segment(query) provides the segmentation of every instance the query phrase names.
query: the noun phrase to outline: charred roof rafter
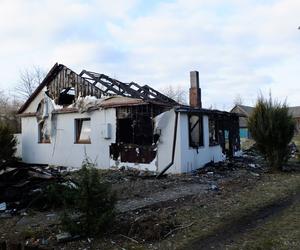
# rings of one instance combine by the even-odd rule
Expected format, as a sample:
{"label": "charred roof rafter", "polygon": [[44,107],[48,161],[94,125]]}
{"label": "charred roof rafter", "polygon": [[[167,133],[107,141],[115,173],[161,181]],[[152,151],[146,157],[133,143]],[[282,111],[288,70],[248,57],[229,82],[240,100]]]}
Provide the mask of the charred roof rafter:
{"label": "charred roof rafter", "polygon": [[[83,78],[91,83],[95,86],[99,84],[102,86],[96,86],[100,89],[105,93],[107,93],[119,95],[129,97],[142,99],[148,101],[153,101],[165,103],[173,106],[178,104],[177,102],[159,92],[147,85],[141,86],[134,82],[128,83],[124,83],[117,80],[111,78],[106,75],[93,72],[85,70],[83,70],[79,75]],[[105,87],[103,88],[100,87]]]}

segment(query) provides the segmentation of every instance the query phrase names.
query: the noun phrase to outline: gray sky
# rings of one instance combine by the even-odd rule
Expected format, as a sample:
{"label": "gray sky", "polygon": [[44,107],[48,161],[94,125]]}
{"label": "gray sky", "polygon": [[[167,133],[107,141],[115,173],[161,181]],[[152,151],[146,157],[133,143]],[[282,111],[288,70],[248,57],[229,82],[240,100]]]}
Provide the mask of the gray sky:
{"label": "gray sky", "polygon": [[0,0],[0,66],[1,72],[0,89],[13,89],[18,80],[20,70],[36,65],[49,70],[55,62],[62,63],[79,73],[83,68],[106,74],[123,81],[133,81],[143,84],[148,84],[156,88],[171,85],[176,87],[180,85],[188,90],[189,86],[189,70],[199,70],[203,102],[204,107],[212,106],[221,109],[229,109],[237,95],[241,96],[245,104],[253,105],[260,91],[267,95],[271,89],[273,96],[281,100],[287,99],[289,105],[300,105],[299,95],[300,91],[299,77],[300,73],[300,30],[297,29],[300,24],[300,0],[184,0],[148,1],[136,0],[18,0]]}

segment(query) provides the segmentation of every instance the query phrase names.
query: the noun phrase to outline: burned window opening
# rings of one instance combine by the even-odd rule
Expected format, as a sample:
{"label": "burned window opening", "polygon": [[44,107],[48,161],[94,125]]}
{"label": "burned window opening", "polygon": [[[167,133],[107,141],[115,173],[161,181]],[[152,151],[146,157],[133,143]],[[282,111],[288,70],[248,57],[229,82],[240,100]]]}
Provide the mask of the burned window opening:
{"label": "burned window opening", "polygon": [[60,92],[58,101],[58,105],[64,105],[62,106],[69,105],[75,102],[75,88],[73,87],[68,87],[66,88],[65,88],[61,91]]}
{"label": "burned window opening", "polygon": [[84,144],[90,144],[91,142],[90,133],[91,135],[91,127],[90,118],[85,118],[81,119],[75,119],[75,143]]}
{"label": "burned window opening", "polygon": [[135,144],[140,145],[150,145],[154,142],[153,133],[153,123],[151,118],[149,117],[141,116],[139,115],[133,118],[117,119],[118,135],[118,142],[125,143]]}
{"label": "burned window opening", "polygon": [[[218,139],[218,143],[221,147],[222,148],[222,152],[228,157],[230,157],[234,156],[234,152],[236,152],[241,149],[240,148],[239,125],[239,120],[238,116],[227,116],[217,115],[213,115],[209,117],[209,121],[214,121],[213,124],[210,124],[210,131],[213,130]],[[215,127],[215,129],[212,128]]]}
{"label": "burned window opening", "polygon": [[50,143],[50,135],[47,125],[47,123],[43,120],[38,123],[38,142],[41,143]]}
{"label": "burned window opening", "polygon": [[117,108],[117,132],[116,139],[117,143],[133,144],[138,145],[142,145],[144,146],[151,145],[157,141],[157,136],[155,136],[153,131],[154,129],[153,117],[160,113],[160,109],[158,109],[149,105],[140,105],[142,106],[129,107]]}
{"label": "burned window opening", "polygon": [[219,144],[219,134],[218,125],[217,121],[215,117],[209,117],[209,146],[214,146]]}
{"label": "burned window opening", "polygon": [[203,116],[201,115],[189,115],[189,119],[188,117],[189,123],[189,143],[190,147],[198,148],[199,147],[204,146],[203,135]]}
{"label": "burned window opening", "polygon": [[116,160],[120,160],[121,162],[140,163],[151,163],[156,156],[156,144],[159,138],[158,134],[154,132],[154,123],[153,118],[159,114],[165,111],[164,107],[156,105],[138,105],[140,106],[121,107],[117,108],[117,122],[116,139],[116,143],[111,144],[110,149],[110,154],[112,159]]}

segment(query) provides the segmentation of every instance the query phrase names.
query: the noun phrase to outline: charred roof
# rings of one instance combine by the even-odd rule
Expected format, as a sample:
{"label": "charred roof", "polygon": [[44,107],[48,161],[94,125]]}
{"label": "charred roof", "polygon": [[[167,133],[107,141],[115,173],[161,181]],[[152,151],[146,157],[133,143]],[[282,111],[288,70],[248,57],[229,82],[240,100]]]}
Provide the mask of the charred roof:
{"label": "charred roof", "polygon": [[178,105],[176,101],[170,98],[147,85],[142,86],[134,82],[126,83],[120,81],[112,78],[104,74],[101,74],[83,69],[79,75],[64,65],[56,63],[49,72],[41,83],[18,111],[19,114],[23,113],[35,98],[45,87],[47,88],[46,93],[59,105],[59,98],[63,90],[72,88],[74,91],[74,99],[90,95],[99,98],[110,96],[122,96],[128,98],[132,98],[139,99],[145,102],[155,104],[172,107]]}

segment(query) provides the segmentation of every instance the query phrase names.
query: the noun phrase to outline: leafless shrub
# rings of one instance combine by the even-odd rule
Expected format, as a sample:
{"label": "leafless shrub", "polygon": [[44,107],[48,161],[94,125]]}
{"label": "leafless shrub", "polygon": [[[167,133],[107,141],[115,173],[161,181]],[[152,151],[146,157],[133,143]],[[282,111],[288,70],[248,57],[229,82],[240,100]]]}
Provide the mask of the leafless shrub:
{"label": "leafless shrub", "polygon": [[161,89],[160,91],[165,95],[170,98],[181,104],[187,104],[187,92],[183,87],[179,85],[175,88],[172,86],[170,85],[166,87]]}

